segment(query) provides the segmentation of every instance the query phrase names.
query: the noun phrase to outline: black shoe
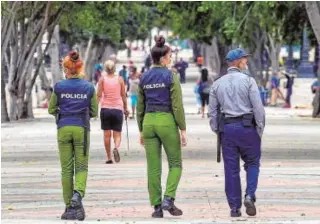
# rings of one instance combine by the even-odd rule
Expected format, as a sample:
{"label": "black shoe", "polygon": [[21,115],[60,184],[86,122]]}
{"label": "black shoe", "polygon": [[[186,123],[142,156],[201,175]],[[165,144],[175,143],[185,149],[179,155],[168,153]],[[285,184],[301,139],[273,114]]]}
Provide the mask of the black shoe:
{"label": "black shoe", "polygon": [[161,207],[161,205],[158,205],[154,206],[154,212],[152,213],[152,217],[155,218],[163,218],[163,211]]}
{"label": "black shoe", "polygon": [[241,213],[240,209],[233,208],[232,210],[231,208],[230,216],[233,217],[241,217]]}
{"label": "black shoe", "polygon": [[79,193],[75,191],[73,196],[71,200],[71,206],[75,211],[76,220],[77,218],[79,221],[83,221],[85,218],[85,211],[82,203],[82,199],[80,194]]}
{"label": "black shoe", "polygon": [[67,207],[61,217],[61,220],[76,220],[75,211],[73,208],[69,207]]}
{"label": "black shoe", "polygon": [[244,204],[245,208],[246,206],[246,213],[250,216],[255,216],[256,214],[256,208],[254,202],[255,204],[255,198],[248,195],[245,197]]}
{"label": "black shoe", "polygon": [[106,164],[113,164],[113,161],[112,160],[108,160],[107,162],[106,160]]}
{"label": "black shoe", "polygon": [[169,196],[164,196],[164,198],[162,202],[162,206],[161,204],[162,209],[168,211],[171,215],[176,216],[181,216],[183,214],[182,210],[181,210],[174,205],[174,198],[168,197]]}

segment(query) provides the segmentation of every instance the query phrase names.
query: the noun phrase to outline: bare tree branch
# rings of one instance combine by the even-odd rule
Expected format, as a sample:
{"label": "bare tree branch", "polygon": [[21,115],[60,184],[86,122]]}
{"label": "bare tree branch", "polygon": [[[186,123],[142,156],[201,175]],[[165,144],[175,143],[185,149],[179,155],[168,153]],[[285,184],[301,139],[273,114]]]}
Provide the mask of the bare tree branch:
{"label": "bare tree branch", "polygon": [[240,29],[242,25],[247,18],[250,12],[253,7],[254,3],[253,5],[252,3],[246,14],[239,24],[236,30],[236,32]]}
{"label": "bare tree branch", "polygon": [[2,35],[5,34],[1,41],[1,61],[3,60],[3,56],[5,52],[7,49],[9,40],[11,36],[11,32],[13,25],[14,20],[15,18],[17,2],[14,2],[11,9],[8,10],[11,11],[8,21],[8,26],[7,30],[3,30],[6,32],[2,32]]}
{"label": "bare tree branch", "polygon": [[46,10],[45,13],[45,17],[41,28],[37,35],[35,36],[34,40],[31,44],[29,49],[30,49],[28,56],[25,61],[23,66],[19,67],[21,68],[19,72],[21,75],[22,76],[19,81],[19,89],[21,89],[24,81],[25,75],[26,71],[27,73],[27,68],[30,64],[37,46],[41,41],[46,28],[48,24],[50,8],[51,8],[52,2],[47,2]]}

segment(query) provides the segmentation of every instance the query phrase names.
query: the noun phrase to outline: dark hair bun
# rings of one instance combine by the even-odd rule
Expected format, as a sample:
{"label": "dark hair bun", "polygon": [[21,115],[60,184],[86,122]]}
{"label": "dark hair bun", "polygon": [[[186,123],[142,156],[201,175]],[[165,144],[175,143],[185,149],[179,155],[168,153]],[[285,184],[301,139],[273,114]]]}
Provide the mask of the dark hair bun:
{"label": "dark hair bun", "polygon": [[165,38],[164,37],[160,35],[161,36],[156,36],[155,39],[156,45],[154,46],[161,48],[165,45]]}
{"label": "dark hair bun", "polygon": [[72,61],[78,61],[80,58],[79,53],[76,51],[72,51],[69,53],[69,57],[70,57]]}

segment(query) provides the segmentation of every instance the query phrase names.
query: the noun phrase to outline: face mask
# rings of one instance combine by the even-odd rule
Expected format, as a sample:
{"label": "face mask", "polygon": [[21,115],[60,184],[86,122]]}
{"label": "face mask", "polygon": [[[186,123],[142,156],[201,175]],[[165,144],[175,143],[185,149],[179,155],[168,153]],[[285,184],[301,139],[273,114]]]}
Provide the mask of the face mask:
{"label": "face mask", "polygon": [[245,69],[241,70],[241,72],[245,74],[250,75],[249,68],[248,70],[248,65],[249,64],[245,63]]}
{"label": "face mask", "polygon": [[250,73],[248,69],[244,69],[246,70],[241,70],[241,73],[243,73],[247,75],[250,75]]}

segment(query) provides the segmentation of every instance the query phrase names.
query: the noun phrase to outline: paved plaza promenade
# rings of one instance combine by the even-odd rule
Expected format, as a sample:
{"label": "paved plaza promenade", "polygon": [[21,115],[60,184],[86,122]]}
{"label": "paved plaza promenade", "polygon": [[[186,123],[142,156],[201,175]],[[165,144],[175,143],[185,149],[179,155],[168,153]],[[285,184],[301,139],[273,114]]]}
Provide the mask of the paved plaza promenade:
{"label": "paved plaza promenade", "polygon": [[[54,119],[48,116],[44,116],[31,121],[2,124],[1,143],[1,155],[2,159],[1,170],[2,181],[1,198],[2,223],[26,223],[30,224],[45,223],[51,224],[60,223],[191,223],[320,223],[320,121],[306,117],[290,116],[277,116],[277,111],[269,111],[265,133],[263,137],[263,152],[259,184],[256,203],[258,210],[257,217],[249,218],[242,207],[242,218],[230,218],[224,191],[224,178],[223,163],[216,164],[216,137],[211,133],[207,119],[202,119],[197,115],[187,115],[188,133],[188,146],[183,149],[183,174],[177,195],[176,205],[184,211],[184,215],[180,217],[171,217],[167,212],[163,220],[149,218],[153,209],[149,206],[147,188],[145,152],[138,142],[138,129],[135,121],[129,120],[130,151],[127,150],[126,139],[124,134],[121,149],[122,161],[118,164],[109,165],[105,164],[105,156],[99,120],[92,120],[91,143],[88,181],[86,197],[84,201],[87,217],[84,222],[69,222],[61,221],[60,217],[64,209],[60,179],[60,167],[56,139],[56,130]],[[166,182],[167,168],[167,163],[164,158],[163,186]],[[245,183],[244,172],[242,167],[242,182]]]}

